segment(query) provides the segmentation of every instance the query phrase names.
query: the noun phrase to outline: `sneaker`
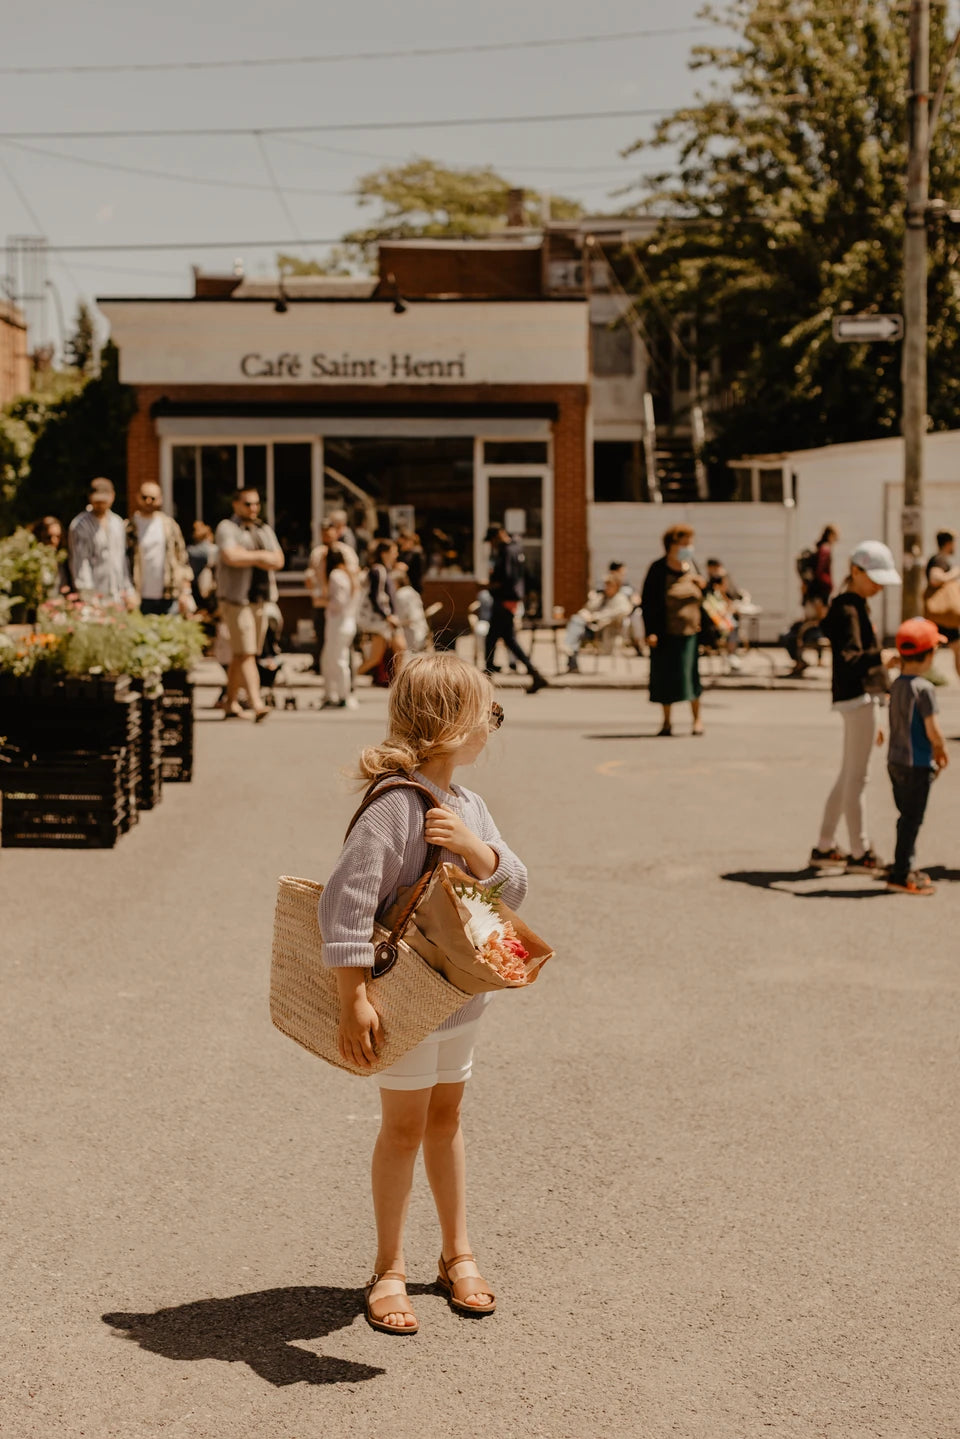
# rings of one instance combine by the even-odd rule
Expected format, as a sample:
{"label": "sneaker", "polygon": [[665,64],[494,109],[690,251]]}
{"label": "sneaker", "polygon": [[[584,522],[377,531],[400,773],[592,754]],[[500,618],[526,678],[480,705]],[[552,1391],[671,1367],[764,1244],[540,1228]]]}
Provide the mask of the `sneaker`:
{"label": "sneaker", "polygon": [[580,672],[577,657],[572,656],[567,659],[566,673],[571,674],[579,674]]}
{"label": "sneaker", "polygon": [[887,879],[887,891],[922,896],[930,896],[936,892],[936,887],[931,881],[929,875],[923,872],[912,872],[902,881],[891,878]]}
{"label": "sneaker", "polygon": [[809,862],[810,868],[846,868],[849,863],[849,856],[835,846],[829,849],[821,849],[814,847],[811,852]]}
{"label": "sneaker", "polygon": [[738,674],[742,672],[742,663],[739,657],[735,655],[730,655],[728,661],[730,673]]}
{"label": "sneaker", "polygon": [[862,874],[882,878],[886,878],[886,867],[872,850],[868,850],[858,857],[851,856],[847,859],[845,870],[847,874]]}
{"label": "sneaker", "polygon": [[548,687],[548,682],[544,676],[538,672],[535,672],[532,677],[531,683],[526,692],[529,694],[534,694],[544,688]]}

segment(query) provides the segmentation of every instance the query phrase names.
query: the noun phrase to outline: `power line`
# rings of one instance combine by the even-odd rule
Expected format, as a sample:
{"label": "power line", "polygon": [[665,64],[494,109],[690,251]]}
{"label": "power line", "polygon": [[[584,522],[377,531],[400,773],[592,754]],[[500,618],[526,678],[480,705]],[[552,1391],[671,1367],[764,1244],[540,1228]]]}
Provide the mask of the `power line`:
{"label": "power line", "polygon": [[[0,141],[0,145],[4,145],[22,152],[101,170],[200,186],[206,188],[225,188],[250,192],[276,192],[275,184],[197,176],[112,161],[99,160],[21,142]],[[616,178],[606,181],[597,179],[586,182],[571,177],[569,185],[578,192],[586,190],[611,189],[620,182],[631,183],[635,176],[622,165],[617,166],[579,167],[563,167],[515,165],[513,169],[526,172],[545,170],[554,173],[565,173],[568,169],[576,174],[601,175],[607,168],[616,172]],[[284,184],[281,188],[285,194],[343,198],[356,197],[355,189],[332,189]],[[409,157],[376,156],[377,159],[393,158],[400,162]],[[325,147],[309,146],[319,151]]]}
{"label": "power line", "polygon": [[[273,184],[262,184],[251,181],[235,181],[193,176],[139,166],[93,159],[20,142],[6,140],[1,143],[21,151],[98,169],[212,187],[237,189],[261,192],[273,190]],[[333,197],[349,196],[353,191],[324,189],[311,187],[285,186],[287,192],[318,196]]]}
{"label": "power line", "polygon": [[673,114],[674,109],[658,107],[584,112],[562,112],[539,115],[511,115],[449,118],[408,121],[332,122],[308,125],[242,127],[202,127],[163,129],[36,131],[0,132],[0,141],[134,139],[214,137],[250,137],[258,135],[283,135],[385,131],[404,129],[444,129],[477,126],[543,124],[651,117]]}
{"label": "power line", "polygon": [[[107,244],[50,244],[46,246],[47,252],[53,254],[106,253],[169,251],[181,251],[209,249],[239,250],[261,248],[292,248],[314,246],[339,245],[343,243],[343,235],[331,238],[311,239],[288,238],[276,240],[243,240],[175,242],[146,242]],[[455,236],[447,238],[477,238],[473,236]]]}
{"label": "power line", "polygon": [[298,240],[302,243],[299,226],[279,182],[275,171],[270,161],[265,142],[261,133],[257,132],[254,137],[266,171],[271,183],[271,187],[283,212],[284,216],[292,231],[298,236]]}
{"label": "power line", "polygon": [[[273,138],[279,143],[322,153],[354,158],[405,163],[411,160],[410,153],[402,155],[391,152],[373,152],[326,145],[284,135],[278,135]],[[621,160],[619,164],[591,166],[557,166],[532,162],[519,165],[512,161],[501,164],[492,161],[494,169],[513,168],[559,174],[578,173],[594,175],[607,170],[622,172],[625,161]]]}
{"label": "power line", "polygon": [[497,42],[472,43],[438,47],[417,47],[405,50],[363,51],[316,55],[234,59],[80,64],[0,67],[0,76],[22,76],[81,74],[153,73],[176,71],[199,71],[304,66],[390,60],[400,60],[558,48],[674,36],[702,32],[715,27],[705,24],[698,24],[578,35]]}

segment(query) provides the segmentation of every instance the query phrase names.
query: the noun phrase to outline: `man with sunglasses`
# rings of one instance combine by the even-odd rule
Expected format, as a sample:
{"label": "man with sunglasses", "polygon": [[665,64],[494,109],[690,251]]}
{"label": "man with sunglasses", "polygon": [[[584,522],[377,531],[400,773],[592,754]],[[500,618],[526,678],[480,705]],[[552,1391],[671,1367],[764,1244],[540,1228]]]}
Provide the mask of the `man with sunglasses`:
{"label": "man with sunglasses", "polygon": [[154,481],[144,481],[139,488],[137,509],[126,525],[128,561],[142,614],[169,614],[178,611],[185,616],[193,612],[192,572],[182,532],[174,518],[163,511],[161,486]]}
{"label": "man with sunglasses", "polygon": [[220,616],[226,626],[230,641],[232,658],[227,673],[226,718],[242,716],[238,696],[241,686],[245,688],[258,723],[270,712],[262,700],[256,660],[261,651],[266,632],[265,604],[276,601],[278,593],[275,572],[284,567],[284,557],[274,531],[260,520],[260,496],[254,488],[245,487],[236,491],[233,497],[233,517],[220,522],[215,537],[218,554],[217,583]]}

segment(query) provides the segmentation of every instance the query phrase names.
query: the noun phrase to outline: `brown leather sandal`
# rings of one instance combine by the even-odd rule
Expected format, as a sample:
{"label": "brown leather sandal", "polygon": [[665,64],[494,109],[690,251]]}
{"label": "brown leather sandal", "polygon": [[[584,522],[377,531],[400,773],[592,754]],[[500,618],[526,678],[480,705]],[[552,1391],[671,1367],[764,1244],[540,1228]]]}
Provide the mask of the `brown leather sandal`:
{"label": "brown leather sandal", "polygon": [[[456,1312],[473,1316],[480,1316],[494,1313],[496,1306],[495,1295],[480,1275],[457,1273],[466,1263],[476,1264],[473,1254],[465,1253],[453,1257],[447,1262],[441,1254],[439,1262],[438,1287],[446,1294],[449,1304]],[[489,1302],[480,1304],[466,1302],[466,1295],[486,1295]]]}
{"label": "brown leather sandal", "polygon": [[[384,1323],[386,1314],[397,1313],[416,1317],[406,1292],[406,1276],[396,1271],[387,1271],[381,1275],[374,1274],[365,1289],[365,1313],[367,1321],[373,1329],[390,1334],[411,1335],[418,1332],[419,1324],[400,1326]],[[376,1299],[371,1301],[370,1294],[374,1286],[384,1281],[389,1281],[389,1288]]]}

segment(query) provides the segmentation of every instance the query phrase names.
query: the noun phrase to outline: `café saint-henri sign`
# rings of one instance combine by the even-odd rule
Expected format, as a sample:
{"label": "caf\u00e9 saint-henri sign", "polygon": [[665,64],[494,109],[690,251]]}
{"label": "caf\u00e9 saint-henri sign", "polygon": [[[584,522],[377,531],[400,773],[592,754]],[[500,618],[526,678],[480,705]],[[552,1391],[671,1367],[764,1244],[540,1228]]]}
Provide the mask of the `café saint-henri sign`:
{"label": "caf\u00e9 saint-henri sign", "polygon": [[120,352],[120,379],[133,385],[243,387],[250,389],[328,388],[345,387],[372,390],[392,388],[586,384],[588,380],[588,328],[586,304],[575,301],[508,301],[485,304],[456,301],[412,304],[400,315],[383,303],[366,301],[290,302],[286,311],[278,314],[272,302],[118,299],[99,302]]}
{"label": "caf\u00e9 saint-henri sign", "polygon": [[348,380],[401,383],[405,381],[442,380],[467,380],[467,360],[465,352],[449,358],[419,355],[405,351],[393,351],[384,355],[363,357],[345,353],[334,355],[322,351],[306,355],[291,350],[272,354],[253,351],[243,355],[239,363],[240,375],[249,380],[310,379],[320,382],[327,380],[343,381]]}

